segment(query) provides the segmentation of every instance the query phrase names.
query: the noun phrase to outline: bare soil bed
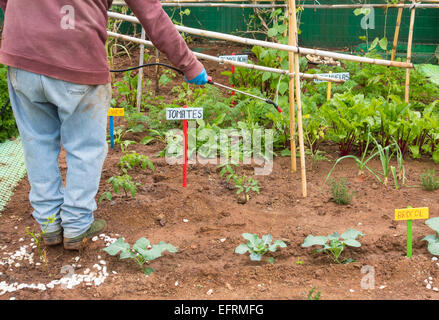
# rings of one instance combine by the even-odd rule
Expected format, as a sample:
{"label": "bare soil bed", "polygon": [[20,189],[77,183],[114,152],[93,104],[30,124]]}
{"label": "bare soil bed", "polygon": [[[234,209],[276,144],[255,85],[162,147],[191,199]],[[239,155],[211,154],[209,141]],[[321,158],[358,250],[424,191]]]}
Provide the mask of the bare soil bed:
{"label": "bare soil bed", "polygon": [[[116,196],[112,202],[103,201],[99,205],[94,217],[106,219],[108,225],[105,235],[115,238],[120,235],[132,244],[141,237],[147,237],[153,243],[168,242],[179,248],[176,254],[167,253],[150,264],[156,272],[146,277],[133,262],[122,261],[103,252],[105,244],[102,238],[89,242],[87,248],[81,252],[65,251],[61,245],[48,248],[49,277],[42,267],[24,261],[0,267],[0,282],[12,283],[45,284],[65,276],[61,271],[63,266],[75,264],[75,274],[82,274],[88,268],[97,272],[96,263],[107,268],[108,275],[100,285],[81,283],[70,289],[58,285],[44,290],[27,288],[1,295],[0,299],[158,299],[306,299],[308,291],[314,286],[321,292],[321,299],[439,299],[439,292],[427,289],[424,280],[432,278],[431,288],[439,287],[439,266],[427,249],[427,243],[421,239],[432,232],[422,221],[414,221],[414,253],[412,258],[406,258],[406,223],[394,221],[394,208],[429,207],[431,218],[439,215],[439,191],[427,192],[418,187],[405,187],[396,191],[392,183],[387,186],[381,185],[370,174],[364,179],[358,179],[355,163],[349,160],[338,165],[333,176],[346,178],[355,196],[351,205],[343,206],[333,203],[327,189],[321,190],[322,183],[334,163],[329,161],[307,162],[308,198],[302,198],[300,171],[291,174],[289,157],[275,158],[273,173],[267,176],[257,176],[261,190],[260,195],[253,194],[247,203],[239,204],[235,193],[219,175],[219,169],[213,165],[190,165],[188,171],[188,188],[182,188],[182,166],[167,164],[164,159],[154,157],[165,146],[157,142],[147,146],[140,144],[132,145],[130,149],[149,156],[154,161],[155,171],[130,171],[133,180],[142,184],[135,198]],[[18,186],[14,196],[0,217],[0,260],[32,242],[25,232],[27,226],[37,228],[28,198],[29,184],[25,177]],[[335,264],[326,256],[301,247],[306,235],[327,235],[335,232],[342,233],[350,227],[365,233],[360,248],[347,248],[343,255],[356,260],[352,264]],[[241,236],[244,232],[261,234],[271,233],[274,239],[283,239],[288,246],[270,255],[276,259],[274,264],[251,262],[248,256],[235,254],[234,249],[245,240]],[[120,173],[119,160],[122,154],[117,145],[114,151],[110,149],[103,170],[99,195],[108,188],[107,179]],[[419,186],[419,174],[426,169],[439,167],[429,160],[406,160],[407,185]],[[375,273],[375,289],[366,290],[361,289],[362,266],[373,266]],[[208,73],[216,75],[219,82],[228,83],[217,74],[228,67],[207,63]],[[329,158],[336,159],[336,146],[326,145],[325,150]],[[238,172],[253,176],[253,166],[240,166]],[[61,171],[65,174],[66,168],[64,151],[60,158]],[[227,48],[216,49],[209,53],[219,54],[230,53]],[[130,134],[127,139],[141,141],[142,134]],[[33,249],[35,263],[39,258],[37,250]],[[128,66],[129,62],[119,62],[117,67]],[[380,163],[374,162],[371,166],[378,168]]]}

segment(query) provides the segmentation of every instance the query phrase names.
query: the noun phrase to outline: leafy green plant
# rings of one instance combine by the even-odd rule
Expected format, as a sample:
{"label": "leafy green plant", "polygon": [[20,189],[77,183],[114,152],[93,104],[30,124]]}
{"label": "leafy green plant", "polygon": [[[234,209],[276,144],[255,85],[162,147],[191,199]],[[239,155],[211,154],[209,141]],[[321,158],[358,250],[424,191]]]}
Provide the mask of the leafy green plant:
{"label": "leafy green plant", "polygon": [[435,175],[435,171],[434,169],[431,169],[424,171],[420,176],[421,185],[423,190],[429,191],[433,191],[439,189],[439,180]]}
{"label": "leafy green plant", "polygon": [[436,234],[432,235],[428,235],[421,240],[429,242],[428,243],[428,250],[431,254],[435,255],[439,255],[439,219],[437,216],[436,218],[432,218],[428,220],[424,223],[436,232]]}
{"label": "leafy green plant", "polygon": [[[270,234],[263,235],[260,239],[257,234],[242,233],[244,239],[249,241],[245,244],[241,244],[235,249],[235,253],[242,254],[249,252],[250,256],[250,260],[255,261],[261,261],[262,257],[268,252],[276,252],[277,248],[279,247],[283,248],[287,246],[282,240],[275,240],[273,243],[272,235]],[[274,263],[274,258],[269,258],[267,262]]]}
{"label": "leafy green plant", "polygon": [[39,233],[35,233],[35,231],[31,230],[30,227],[26,227],[26,232],[25,234],[30,236],[33,238],[37,248],[40,258],[41,262],[42,262],[46,272],[49,276],[49,273],[47,263],[47,253],[45,248],[42,248],[43,236],[47,231],[48,226],[56,221],[56,218],[54,213],[53,215],[48,218],[46,222],[43,223],[42,227],[42,231]]}
{"label": "leafy green plant", "polygon": [[[132,181],[132,177],[127,174],[122,175],[124,176],[114,176],[108,179],[106,183],[111,183],[113,190],[113,192],[117,194],[121,194],[121,190],[123,190],[125,194],[125,197],[128,197],[128,193],[130,193],[133,198],[136,196],[137,191],[137,187],[142,185],[139,183],[135,183]],[[111,201],[112,199],[112,191],[108,191],[103,193],[99,199],[99,203],[103,200],[107,199],[105,200]]]}
{"label": "leafy green plant", "polygon": [[340,236],[336,231],[333,235],[325,236],[318,236],[308,235],[304,241],[301,247],[322,246],[322,248],[316,250],[316,252],[323,252],[332,258],[334,262],[339,263],[345,263],[352,262],[352,259],[347,259],[340,261],[340,256],[344,250],[346,246],[358,247],[362,246],[360,242],[356,240],[359,236],[364,236],[364,234],[354,229],[349,229]]}
{"label": "leafy green plant", "polygon": [[243,175],[241,176],[236,173],[233,168],[233,165],[228,163],[219,165],[219,168],[221,168],[220,175],[222,178],[225,174],[227,182],[233,181],[235,185],[235,189],[237,189],[237,194],[244,192],[247,202],[249,199],[249,194],[252,190],[258,194],[260,193],[260,189],[257,180],[253,178]]}
{"label": "leafy green plant", "polygon": [[332,200],[336,203],[342,205],[346,205],[351,203],[352,199],[352,193],[349,193],[348,187],[346,182],[344,178],[340,178],[339,180],[333,178],[330,182],[330,191],[332,196]]}
{"label": "leafy green plant", "polygon": [[154,165],[153,163],[148,156],[139,154],[135,151],[133,151],[133,152],[125,154],[120,160],[120,165],[122,170],[125,169],[132,169],[140,165],[140,167],[144,170],[145,170],[147,166],[152,171],[154,171]]}
{"label": "leafy green plant", "polygon": [[149,240],[143,237],[136,241],[136,242],[131,249],[130,243],[126,243],[124,239],[120,238],[102,251],[104,251],[112,256],[117,255],[120,251],[120,259],[122,260],[129,259],[134,261],[140,267],[144,274],[148,275],[155,271],[150,267],[146,267],[145,264],[148,264],[152,261],[162,256],[162,253],[166,251],[173,253],[177,252],[177,248],[170,244],[162,241],[155,245],[151,245]]}

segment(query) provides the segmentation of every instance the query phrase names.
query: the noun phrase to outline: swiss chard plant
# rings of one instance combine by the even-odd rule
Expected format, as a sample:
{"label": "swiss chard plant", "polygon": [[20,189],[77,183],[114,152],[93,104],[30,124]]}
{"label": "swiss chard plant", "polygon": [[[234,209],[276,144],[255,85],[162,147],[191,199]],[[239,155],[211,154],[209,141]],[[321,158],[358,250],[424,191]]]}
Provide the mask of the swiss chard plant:
{"label": "swiss chard plant", "polygon": [[424,223],[428,226],[436,232],[436,233],[432,235],[428,235],[421,240],[429,242],[428,243],[428,250],[431,254],[435,255],[439,255],[439,217],[435,217],[437,218],[432,218],[428,220]]}
{"label": "swiss chard plant", "polygon": [[[235,253],[242,254],[249,253],[250,260],[255,261],[261,261],[264,255],[269,252],[276,252],[278,247],[283,248],[287,246],[282,240],[277,240],[273,241],[272,235],[270,234],[263,235],[261,239],[257,234],[242,233],[242,235],[245,240],[247,240],[247,244],[241,244],[235,249]],[[274,263],[274,258],[268,258],[268,263]]]}
{"label": "swiss chard plant", "polygon": [[144,266],[150,262],[162,256],[162,253],[166,251],[173,253],[177,252],[177,248],[170,244],[162,241],[155,245],[151,245],[149,240],[143,237],[136,241],[132,248],[129,243],[125,242],[124,238],[120,238],[102,251],[104,251],[112,256],[116,256],[120,251],[120,259],[122,260],[129,259],[134,261],[140,267],[143,272],[148,275],[155,271],[150,267]]}
{"label": "swiss chard plant", "polygon": [[315,251],[319,253],[322,252],[326,254],[331,257],[334,262],[339,263],[346,263],[353,262],[353,259],[348,259],[340,260],[340,256],[344,250],[346,246],[356,247],[360,247],[361,243],[356,239],[364,234],[354,229],[349,229],[340,236],[336,231],[334,234],[326,236],[318,236],[308,235],[304,241],[301,247],[321,246],[321,248]]}

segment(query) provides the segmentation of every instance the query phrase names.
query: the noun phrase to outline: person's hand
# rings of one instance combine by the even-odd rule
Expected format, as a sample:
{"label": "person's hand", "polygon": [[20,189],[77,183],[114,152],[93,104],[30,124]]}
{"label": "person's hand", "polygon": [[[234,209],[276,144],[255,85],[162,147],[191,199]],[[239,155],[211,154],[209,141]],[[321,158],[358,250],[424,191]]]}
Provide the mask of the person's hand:
{"label": "person's hand", "polygon": [[191,84],[202,85],[206,84],[208,81],[208,77],[207,73],[205,69],[203,69],[203,70],[198,76],[191,80],[188,80],[185,76],[185,81],[186,81]]}

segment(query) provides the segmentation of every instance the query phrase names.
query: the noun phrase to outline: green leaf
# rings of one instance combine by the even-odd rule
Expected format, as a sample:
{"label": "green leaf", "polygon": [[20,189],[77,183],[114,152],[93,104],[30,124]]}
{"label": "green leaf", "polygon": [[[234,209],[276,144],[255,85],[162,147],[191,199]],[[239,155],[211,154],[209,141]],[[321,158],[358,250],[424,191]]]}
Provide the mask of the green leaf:
{"label": "green leaf", "polygon": [[244,233],[242,235],[244,239],[248,240],[250,243],[252,247],[256,247],[258,245],[259,239],[257,235],[258,234],[254,234]]}
{"label": "green leaf", "polygon": [[271,257],[266,260],[271,264],[274,264],[274,258]]}
{"label": "green leaf", "polygon": [[430,242],[428,245],[428,249],[431,254],[435,255],[439,255],[439,241],[437,242]]}
{"label": "green leaf", "polygon": [[354,247],[361,247],[361,243],[356,240],[352,239],[345,239],[344,242],[347,245]]}
{"label": "green leaf", "polygon": [[341,238],[345,240],[350,239],[356,239],[360,236],[364,236],[364,234],[359,231],[351,228],[349,229],[341,235]]}
{"label": "green leaf", "polygon": [[387,50],[388,42],[387,38],[385,37],[383,37],[379,42],[379,46],[385,51]]}
{"label": "green leaf", "polygon": [[146,145],[153,141],[156,138],[149,136],[145,137],[139,142],[142,144]]}
{"label": "green leaf", "polygon": [[320,245],[324,246],[328,240],[328,237],[322,236],[317,236],[309,235],[304,241],[304,243],[300,246],[304,247],[308,247],[316,245]]}
{"label": "green leaf", "polygon": [[119,238],[119,239],[109,246],[102,250],[113,256],[118,254],[121,250],[123,252],[130,249],[130,245],[127,243],[121,238]]}
{"label": "green leaf", "polygon": [[429,243],[433,243],[439,241],[438,237],[435,235],[428,235],[421,240],[423,241],[428,241]]}
{"label": "green leaf", "polygon": [[249,249],[247,245],[245,244],[240,244],[237,248],[236,246],[235,253],[241,254],[244,254],[249,251]]}
{"label": "green leaf", "polygon": [[134,245],[133,246],[133,250],[140,252],[138,251],[140,250],[147,250],[147,248],[150,244],[149,240],[143,237],[139,239],[138,239]]}
{"label": "green leaf", "polygon": [[428,226],[432,229],[438,233],[439,233],[439,217],[435,217],[430,219],[425,222],[427,226]]}
{"label": "green leaf", "polygon": [[155,271],[150,267],[146,267],[148,268],[144,268],[143,271],[145,275],[149,275],[153,273]]}
{"label": "green leaf", "polygon": [[268,80],[269,78],[270,80],[271,75],[272,74],[268,72],[264,72],[262,76],[262,81],[264,82]]}
{"label": "green leaf", "polygon": [[268,235],[264,235],[262,236],[262,240],[264,244],[264,245],[268,245],[271,244],[272,240],[272,235],[270,234],[266,234]]}
{"label": "green leaf", "polygon": [[251,253],[249,257],[250,257],[250,260],[255,261],[261,261],[262,255],[257,253]]}

